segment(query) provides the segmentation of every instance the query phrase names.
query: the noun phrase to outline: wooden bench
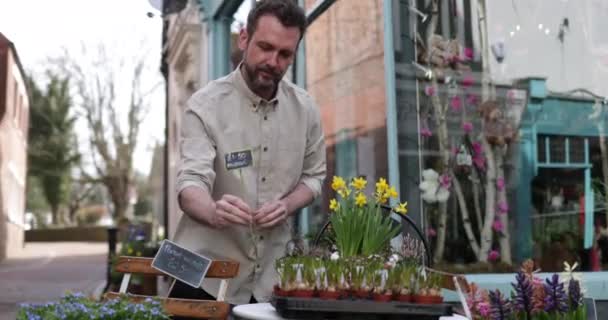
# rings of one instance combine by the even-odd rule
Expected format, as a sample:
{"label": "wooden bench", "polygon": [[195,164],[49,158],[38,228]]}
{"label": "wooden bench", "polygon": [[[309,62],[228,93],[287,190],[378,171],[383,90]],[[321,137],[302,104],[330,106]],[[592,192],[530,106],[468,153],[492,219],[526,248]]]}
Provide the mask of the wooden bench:
{"label": "wooden bench", "polygon": [[[230,311],[230,305],[224,299],[229,279],[235,277],[238,273],[239,263],[231,261],[213,261],[208,270],[205,278],[217,278],[222,279],[217,300],[204,300],[184,299],[164,297],[150,297],[159,299],[165,310],[171,316],[189,317],[201,319],[226,319]],[[127,292],[131,274],[153,275],[160,276],[165,274],[155,269],[151,265],[154,258],[147,258],[126,256],[120,256],[115,267],[116,272],[124,273],[120,287],[119,292],[108,292],[103,296],[107,299],[114,299]],[[138,295],[129,295],[129,300],[136,302],[141,302],[149,296]]]}

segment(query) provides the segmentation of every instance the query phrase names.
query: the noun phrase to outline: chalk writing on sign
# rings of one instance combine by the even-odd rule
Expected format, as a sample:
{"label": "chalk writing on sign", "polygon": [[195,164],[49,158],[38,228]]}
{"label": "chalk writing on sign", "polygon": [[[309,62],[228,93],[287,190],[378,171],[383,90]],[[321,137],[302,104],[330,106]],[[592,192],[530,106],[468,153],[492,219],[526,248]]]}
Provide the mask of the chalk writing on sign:
{"label": "chalk writing on sign", "polygon": [[184,248],[169,240],[164,239],[152,263],[152,267],[156,269],[196,288],[200,287],[203,280],[213,260]]}

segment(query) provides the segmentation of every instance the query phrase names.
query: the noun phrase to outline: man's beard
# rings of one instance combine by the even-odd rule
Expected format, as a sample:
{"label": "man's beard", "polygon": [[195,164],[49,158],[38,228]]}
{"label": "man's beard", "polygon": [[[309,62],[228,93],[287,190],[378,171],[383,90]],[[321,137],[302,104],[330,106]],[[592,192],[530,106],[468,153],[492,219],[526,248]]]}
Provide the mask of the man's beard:
{"label": "man's beard", "polygon": [[[251,88],[254,92],[258,91],[265,92],[272,91],[273,93],[276,89],[283,76],[280,72],[273,68],[267,65],[257,66],[249,65],[246,60],[243,63],[243,65]],[[261,79],[260,72],[264,72],[270,75],[271,77],[270,81],[265,81]]]}

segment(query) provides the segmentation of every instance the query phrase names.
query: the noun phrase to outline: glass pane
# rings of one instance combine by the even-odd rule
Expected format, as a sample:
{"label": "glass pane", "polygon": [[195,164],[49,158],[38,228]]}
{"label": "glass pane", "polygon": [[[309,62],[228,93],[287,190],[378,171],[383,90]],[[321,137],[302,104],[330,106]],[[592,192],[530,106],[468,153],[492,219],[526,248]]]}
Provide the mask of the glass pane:
{"label": "glass pane", "polygon": [[[600,31],[607,29],[608,2],[599,0],[583,1],[522,0],[506,1],[421,1],[413,1],[418,10],[411,9],[406,0],[395,7],[394,18],[398,132],[401,190],[413,216],[420,212],[419,222],[427,232],[437,268],[463,273],[480,272],[513,272],[523,260],[530,258],[545,272],[562,271],[564,262],[578,263],[584,271],[608,270],[608,240],[606,236],[608,181],[608,155],[605,138],[608,88],[608,36]],[[480,13],[488,18],[480,20]]]}
{"label": "glass pane", "polygon": [[[365,176],[369,182],[366,193],[370,194],[374,181],[381,177],[387,178],[386,120],[382,28],[382,5],[380,0],[372,1],[337,1],[310,25],[304,39],[306,54],[306,87],[320,108],[327,147],[328,171],[328,182],[335,175],[339,175],[347,179],[359,176]],[[335,196],[330,188],[326,186],[322,199],[312,211],[312,224],[310,230],[314,232],[327,216],[329,200]],[[305,9],[309,10],[317,1],[307,0]]]}

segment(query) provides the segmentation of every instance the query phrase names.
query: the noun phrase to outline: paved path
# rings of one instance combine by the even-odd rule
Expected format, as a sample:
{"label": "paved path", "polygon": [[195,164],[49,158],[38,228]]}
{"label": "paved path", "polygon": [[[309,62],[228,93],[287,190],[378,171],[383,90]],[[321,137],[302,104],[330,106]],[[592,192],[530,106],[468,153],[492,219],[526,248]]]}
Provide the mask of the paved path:
{"label": "paved path", "polygon": [[80,292],[91,294],[102,289],[105,284],[107,253],[107,243],[58,242],[60,243],[28,243],[24,249],[16,256],[0,262],[0,319],[14,319],[18,304],[23,302],[34,303],[42,303],[59,299],[67,291]]}

